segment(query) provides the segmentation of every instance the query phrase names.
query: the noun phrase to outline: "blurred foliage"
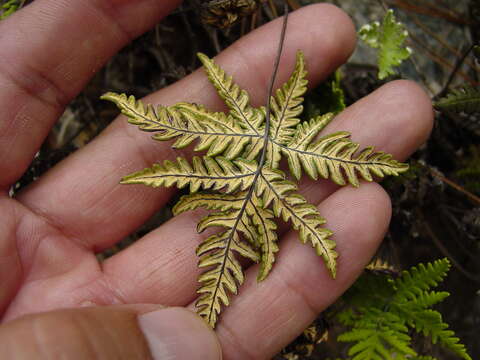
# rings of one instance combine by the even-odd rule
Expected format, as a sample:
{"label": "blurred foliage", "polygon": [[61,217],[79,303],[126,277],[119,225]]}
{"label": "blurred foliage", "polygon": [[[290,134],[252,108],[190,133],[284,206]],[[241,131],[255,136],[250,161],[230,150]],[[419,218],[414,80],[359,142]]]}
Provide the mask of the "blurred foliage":
{"label": "blurred foliage", "polygon": [[476,194],[480,195],[480,146],[471,145],[468,153],[463,160],[462,164],[460,169],[456,171],[456,176],[463,182],[466,189]]}
{"label": "blurred foliage", "polygon": [[443,321],[440,313],[430,308],[443,301],[449,294],[443,291],[438,292],[430,289],[439,284],[445,277],[450,266],[447,258],[430,263],[417,265],[395,277],[387,273],[365,272],[341,299],[340,304],[341,310],[334,316],[340,323],[347,328],[337,339],[343,342],[354,342],[353,346],[349,347],[348,354],[352,360],[408,359],[419,355],[413,344],[411,330],[431,339],[433,344],[437,343],[453,352],[463,359],[472,360],[459,340]]}
{"label": "blurred foliage", "polygon": [[345,102],[345,95],[341,85],[341,71],[337,70],[325,81],[310,92],[306,98],[304,106],[305,108],[302,118],[306,120],[328,113],[332,113],[336,114],[342,111],[346,107]]}
{"label": "blurred foliage", "polygon": [[475,88],[468,86],[462,87],[453,90],[444,97],[435,102],[436,108],[442,110],[460,112],[472,113],[476,112],[480,112],[480,89]]}
{"label": "blurred foliage", "polygon": [[372,23],[362,26],[358,32],[359,38],[372,48],[378,49],[378,63],[379,71],[378,75],[379,79],[384,79],[390,75],[396,74],[394,68],[398,66],[405,60],[409,58],[411,54],[411,49],[405,46],[404,42],[408,36],[408,32],[405,28],[404,24],[396,21],[393,10],[389,9],[384,16],[382,23],[376,21]]}
{"label": "blurred foliage", "polygon": [[9,0],[5,2],[4,1],[0,8],[0,20],[2,20],[6,18],[22,7],[25,1],[23,0]]}

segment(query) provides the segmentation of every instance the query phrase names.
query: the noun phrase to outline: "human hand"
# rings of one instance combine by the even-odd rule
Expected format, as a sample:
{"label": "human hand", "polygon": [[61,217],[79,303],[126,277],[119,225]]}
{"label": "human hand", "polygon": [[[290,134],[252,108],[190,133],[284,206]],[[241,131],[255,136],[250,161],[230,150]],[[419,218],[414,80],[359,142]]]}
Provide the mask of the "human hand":
{"label": "human hand", "polygon": [[[0,272],[2,279],[0,302],[4,323],[0,330],[0,352],[16,358],[24,351],[25,357],[45,358],[61,353],[70,358],[145,358],[151,352],[156,359],[170,351],[171,358],[188,359],[220,358],[215,336],[196,316],[178,308],[161,309],[153,304],[187,307],[194,301],[198,272],[195,248],[204,235],[194,233],[199,213],[186,213],[172,219],[131,246],[99,265],[94,254],[111,246],[138,227],[167,202],[176,190],[117,185],[122,176],[178,154],[170,149],[169,144],[152,142],[148,134],[140,132],[120,117],[96,139],[61,163],[13,199],[8,197],[8,189],[22,174],[66,104],[79,92],[94,72],[125,43],[150,28],[177,5],[179,1],[38,0],[0,24],[0,105],[0,160],[1,210]],[[333,281],[322,262],[309,247],[300,243],[295,232],[285,228],[275,268],[264,283],[256,284],[256,265],[249,269],[241,293],[224,312],[216,330],[225,359],[268,359],[292,340],[324,309],[338,298],[353,282],[374,253],[386,230],[390,216],[389,197],[376,183],[363,184],[358,190],[348,187],[339,188],[329,182],[302,179],[301,192],[312,203],[317,203],[333,232],[339,254],[337,278]],[[395,80],[343,111],[325,132],[344,130],[351,131],[353,140],[393,154],[396,159],[403,160],[427,139],[432,123],[431,101],[416,84]],[[294,65],[296,49],[302,49],[305,55],[311,85],[317,84],[348,58],[355,44],[355,31],[349,18],[334,6],[322,4],[300,9],[290,15],[285,45],[276,86],[287,79]],[[260,105],[265,97],[281,26],[280,18],[249,34],[220,54],[216,61],[249,92],[254,106]],[[200,103],[214,110],[224,107],[201,70],[150,96],[145,102],[169,105],[179,101]]]}

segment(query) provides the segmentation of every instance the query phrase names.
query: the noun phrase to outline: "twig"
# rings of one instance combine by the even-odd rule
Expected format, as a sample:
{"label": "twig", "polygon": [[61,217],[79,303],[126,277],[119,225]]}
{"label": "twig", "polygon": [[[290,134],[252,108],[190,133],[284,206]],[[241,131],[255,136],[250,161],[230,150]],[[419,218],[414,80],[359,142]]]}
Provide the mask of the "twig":
{"label": "twig", "polygon": [[378,1],[380,5],[386,13],[388,11],[388,7],[383,0],[378,0]]}
{"label": "twig", "polygon": [[[440,57],[433,51],[426,46],[422,41],[412,34],[409,34],[410,38],[416,43],[408,42],[408,44],[418,49],[426,52],[431,58],[434,61],[438,64],[440,64],[450,69],[454,69],[452,68],[456,67],[446,60]],[[472,85],[476,85],[476,81],[475,81],[462,71],[458,70],[457,73],[466,81]]]}
{"label": "twig", "polygon": [[[412,19],[413,19],[414,23],[419,27],[426,33],[433,38],[445,48],[456,55],[458,57],[462,57],[464,54],[460,51],[454,48],[444,40],[444,39],[437,35],[437,33],[433,31],[427,26],[426,26],[419,20],[418,15],[413,15]],[[470,61],[469,62],[465,62],[473,69],[475,69],[475,65]]]}
{"label": "twig", "polygon": [[302,6],[295,0],[286,0],[290,7],[294,10],[296,10],[300,8]]}
{"label": "twig", "polygon": [[474,44],[471,44],[468,49],[464,53],[457,61],[446,82],[443,88],[435,97],[436,98],[442,97],[446,94],[451,83],[455,77],[455,76],[463,64],[465,60],[470,53],[474,47]]}
{"label": "twig", "polygon": [[411,11],[416,13],[438,18],[441,18],[454,23],[462,25],[470,25],[469,21],[462,19],[463,18],[453,16],[447,12],[439,10],[438,8],[424,7],[417,5],[412,4],[408,2],[401,0],[391,0],[388,2],[397,7],[403,9],[406,11]]}
{"label": "twig", "polygon": [[422,215],[419,215],[422,220],[422,222],[428,235],[434,243],[435,245],[444,256],[448,257],[455,267],[465,276],[473,281],[480,283],[480,277],[472,273],[467,270],[457,261],[455,259],[449,251],[438,238],[430,226],[428,222],[424,219]]}
{"label": "twig", "polygon": [[277,18],[279,16],[276,8],[274,2],[273,4],[273,0],[268,0],[269,5],[272,12],[274,18]]}
{"label": "twig", "polygon": [[473,201],[480,205],[480,197],[479,197],[465,189],[451,180],[450,180],[442,175],[437,171],[431,167],[427,165],[426,166],[433,176],[437,177],[439,179],[443,182],[465,195]]}

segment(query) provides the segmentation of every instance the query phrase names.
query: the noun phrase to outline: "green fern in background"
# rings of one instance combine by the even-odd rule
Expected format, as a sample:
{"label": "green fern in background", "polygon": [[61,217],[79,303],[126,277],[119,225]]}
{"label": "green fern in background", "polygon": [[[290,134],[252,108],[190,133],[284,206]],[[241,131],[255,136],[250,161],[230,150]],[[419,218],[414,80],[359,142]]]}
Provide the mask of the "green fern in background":
{"label": "green fern in background", "polygon": [[22,7],[25,1],[26,0],[9,0],[5,2],[1,2],[3,3],[0,7],[0,20],[2,20],[6,18]]}
{"label": "green fern in background", "polygon": [[433,344],[438,344],[444,348],[448,349],[463,359],[471,360],[464,346],[443,321],[441,314],[430,308],[445,299],[449,294],[442,291],[432,291],[431,288],[437,286],[441,282],[448,272],[450,265],[448,259],[442,259],[426,265],[420,264],[403,273],[396,279],[389,275],[382,275],[365,273],[343,297],[344,306],[341,312],[336,315],[338,321],[350,329],[338,336],[338,341],[353,343],[348,352],[352,360],[415,360],[434,360],[432,357],[418,355],[412,346],[411,330],[430,338]]}
{"label": "green fern in background", "polygon": [[480,89],[469,86],[465,86],[458,89],[451,91],[447,96],[440,99],[435,103],[435,107],[440,110],[444,110],[456,112],[464,112],[469,113],[480,112]]}
{"label": "green fern in background", "polygon": [[307,120],[328,113],[338,114],[346,108],[345,94],[341,85],[342,74],[340,70],[338,69],[328,77],[326,81],[323,82],[318,86],[307,94],[305,98],[305,108],[303,116],[303,120]]}
{"label": "green fern in background", "polygon": [[373,48],[378,49],[378,63],[379,71],[378,75],[379,79],[383,79],[391,75],[395,74],[394,68],[400,65],[402,61],[408,59],[411,54],[411,49],[405,46],[404,42],[409,35],[403,24],[396,21],[393,10],[388,10],[381,24],[376,22],[362,26],[358,32],[360,39]]}

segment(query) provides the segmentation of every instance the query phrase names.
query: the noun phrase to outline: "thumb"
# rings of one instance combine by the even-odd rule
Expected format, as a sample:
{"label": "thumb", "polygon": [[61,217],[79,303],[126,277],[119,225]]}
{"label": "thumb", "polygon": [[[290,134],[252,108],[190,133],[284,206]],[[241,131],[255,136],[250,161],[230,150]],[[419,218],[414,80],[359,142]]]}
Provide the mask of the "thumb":
{"label": "thumb", "polygon": [[217,360],[221,359],[221,350],[214,332],[195,314],[184,308],[159,308],[154,305],[130,305],[126,306],[94,307],[61,310],[24,316],[0,326],[0,353],[2,357],[10,359],[36,359],[40,360],[53,359],[170,359],[196,359]]}

